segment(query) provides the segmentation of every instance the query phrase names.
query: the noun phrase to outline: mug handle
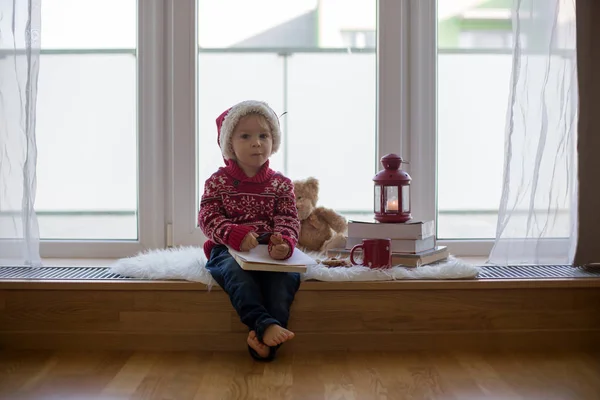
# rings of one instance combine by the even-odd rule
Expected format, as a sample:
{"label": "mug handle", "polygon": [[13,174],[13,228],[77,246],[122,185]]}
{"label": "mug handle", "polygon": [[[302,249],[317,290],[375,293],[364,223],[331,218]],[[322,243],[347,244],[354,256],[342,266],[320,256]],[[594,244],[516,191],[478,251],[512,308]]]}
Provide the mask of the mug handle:
{"label": "mug handle", "polygon": [[364,257],[364,249],[362,244],[359,244],[352,247],[350,254],[350,260],[353,265],[360,265],[356,263],[354,259],[354,254],[355,250],[359,249],[363,249],[363,259]]}

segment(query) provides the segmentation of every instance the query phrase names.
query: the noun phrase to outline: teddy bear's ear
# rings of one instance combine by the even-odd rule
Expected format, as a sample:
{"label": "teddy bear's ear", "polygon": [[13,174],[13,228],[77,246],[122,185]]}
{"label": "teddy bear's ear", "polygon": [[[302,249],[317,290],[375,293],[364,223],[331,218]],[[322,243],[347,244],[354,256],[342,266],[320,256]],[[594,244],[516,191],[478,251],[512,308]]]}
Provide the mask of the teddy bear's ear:
{"label": "teddy bear's ear", "polygon": [[310,194],[312,204],[313,204],[314,207],[318,201],[319,186],[319,182],[316,178],[312,177],[310,177],[306,179],[306,187]]}
{"label": "teddy bear's ear", "polygon": [[312,177],[310,177],[306,179],[306,184],[310,189],[310,190],[316,192],[314,193],[318,193],[319,189],[319,182],[316,178]]}

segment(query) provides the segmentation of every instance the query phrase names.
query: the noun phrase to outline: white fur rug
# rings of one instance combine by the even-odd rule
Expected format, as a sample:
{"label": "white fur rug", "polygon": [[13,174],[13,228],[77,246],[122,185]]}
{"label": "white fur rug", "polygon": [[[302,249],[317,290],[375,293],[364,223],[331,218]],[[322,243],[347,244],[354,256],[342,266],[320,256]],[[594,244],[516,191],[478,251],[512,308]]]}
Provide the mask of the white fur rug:
{"label": "white fur rug", "polygon": [[[201,247],[182,247],[178,248],[154,250],[138,254],[137,256],[121,259],[110,266],[111,272],[124,276],[141,279],[174,280],[184,280],[204,283],[210,286],[217,285],[208,271],[204,266],[207,260]],[[384,270],[376,270],[361,266],[329,268],[321,264],[310,265],[301,279],[305,280],[334,281],[379,281],[409,279],[426,279],[431,280],[454,279],[466,279],[475,278],[479,272],[479,267],[467,264],[456,258],[451,258],[445,261],[435,264],[412,268],[397,266]],[[318,259],[320,255],[311,252],[310,256]]]}

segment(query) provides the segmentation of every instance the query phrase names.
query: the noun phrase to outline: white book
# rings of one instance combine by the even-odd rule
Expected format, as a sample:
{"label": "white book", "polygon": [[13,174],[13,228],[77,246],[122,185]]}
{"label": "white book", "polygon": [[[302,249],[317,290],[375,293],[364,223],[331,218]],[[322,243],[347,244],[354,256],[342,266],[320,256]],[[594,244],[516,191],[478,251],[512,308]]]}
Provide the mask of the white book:
{"label": "white book", "polygon": [[361,221],[349,221],[348,226],[348,237],[365,238],[413,239],[424,239],[435,235],[435,221],[411,221],[403,223],[385,223]]}
{"label": "white book", "polygon": [[284,272],[295,272],[304,273],[307,269],[307,265],[311,265],[316,264],[316,261],[296,247],[291,257],[285,260],[276,260],[271,257],[268,252],[268,245],[259,245],[247,252],[237,251],[229,247],[229,251],[241,268],[245,270]]}
{"label": "white book", "polygon": [[[398,253],[418,253],[433,249],[436,245],[436,236],[431,236],[424,239],[391,239],[391,251]],[[349,237],[347,239],[346,248],[351,249],[355,245],[362,244],[363,238]]]}

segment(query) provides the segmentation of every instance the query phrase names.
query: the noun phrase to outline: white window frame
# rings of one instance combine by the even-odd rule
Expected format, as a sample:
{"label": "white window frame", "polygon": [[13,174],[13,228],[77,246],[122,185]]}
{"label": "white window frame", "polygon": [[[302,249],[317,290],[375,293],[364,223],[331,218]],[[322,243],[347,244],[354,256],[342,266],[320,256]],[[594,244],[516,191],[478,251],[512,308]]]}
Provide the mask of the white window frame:
{"label": "white window frame", "polygon": [[[407,74],[411,83],[409,109],[410,131],[407,135],[410,148],[410,165],[408,169],[413,179],[412,197],[413,213],[416,219],[437,220],[437,81],[437,0],[411,0],[409,7],[409,23],[410,49],[406,55],[411,62]],[[494,239],[453,239],[451,240],[438,240],[438,245],[447,246],[452,254],[462,256],[488,257],[494,244]]]}
{"label": "white window frame", "polygon": [[[126,257],[148,249],[182,245],[200,246],[206,239],[197,225],[197,210],[202,183],[197,176],[196,112],[197,108],[197,55],[196,0],[138,0],[137,80],[138,84],[138,241],[115,240],[41,240],[40,253],[43,258],[107,258]],[[378,0],[377,95],[377,169],[381,169],[378,159],[384,154],[395,152],[411,163],[404,166],[413,178],[411,200],[413,216],[417,219],[436,219],[436,127],[437,33],[436,0]],[[488,256],[494,240],[443,240],[438,243],[449,246],[452,253],[457,255]]]}
{"label": "white window frame", "polygon": [[137,98],[138,114],[137,118],[138,164],[138,240],[133,241],[117,240],[110,241],[90,240],[40,240],[40,254],[42,258],[102,258],[125,257],[147,249],[165,247],[165,193],[164,120],[164,0],[138,0],[137,65]]}
{"label": "white window frame", "polygon": [[[437,210],[436,198],[437,62],[437,0],[378,0],[377,95],[377,169],[380,169],[379,158],[386,153],[397,153],[410,162],[406,167],[413,179],[411,196],[412,212],[415,219],[431,220],[436,218]],[[168,245],[197,246],[203,244],[206,239],[197,225],[198,192],[202,190],[197,174],[196,112],[197,36],[195,17],[197,12],[195,0],[168,1],[166,8],[167,74],[167,124],[169,133],[167,163],[169,167],[167,185],[170,195],[167,202]],[[465,256],[488,256],[494,240],[442,240],[439,244],[448,246],[453,254]]]}
{"label": "white window frame", "polygon": [[197,175],[197,142],[196,138],[197,122],[196,114],[197,106],[197,55],[198,51],[196,21],[197,6],[195,0],[169,1],[166,9],[167,25],[167,59],[170,61],[167,68],[167,124],[170,135],[167,158],[171,167],[168,182],[171,195],[167,202],[167,221],[168,230],[167,245],[196,246],[204,243],[206,238],[197,226],[198,193],[202,188]]}

